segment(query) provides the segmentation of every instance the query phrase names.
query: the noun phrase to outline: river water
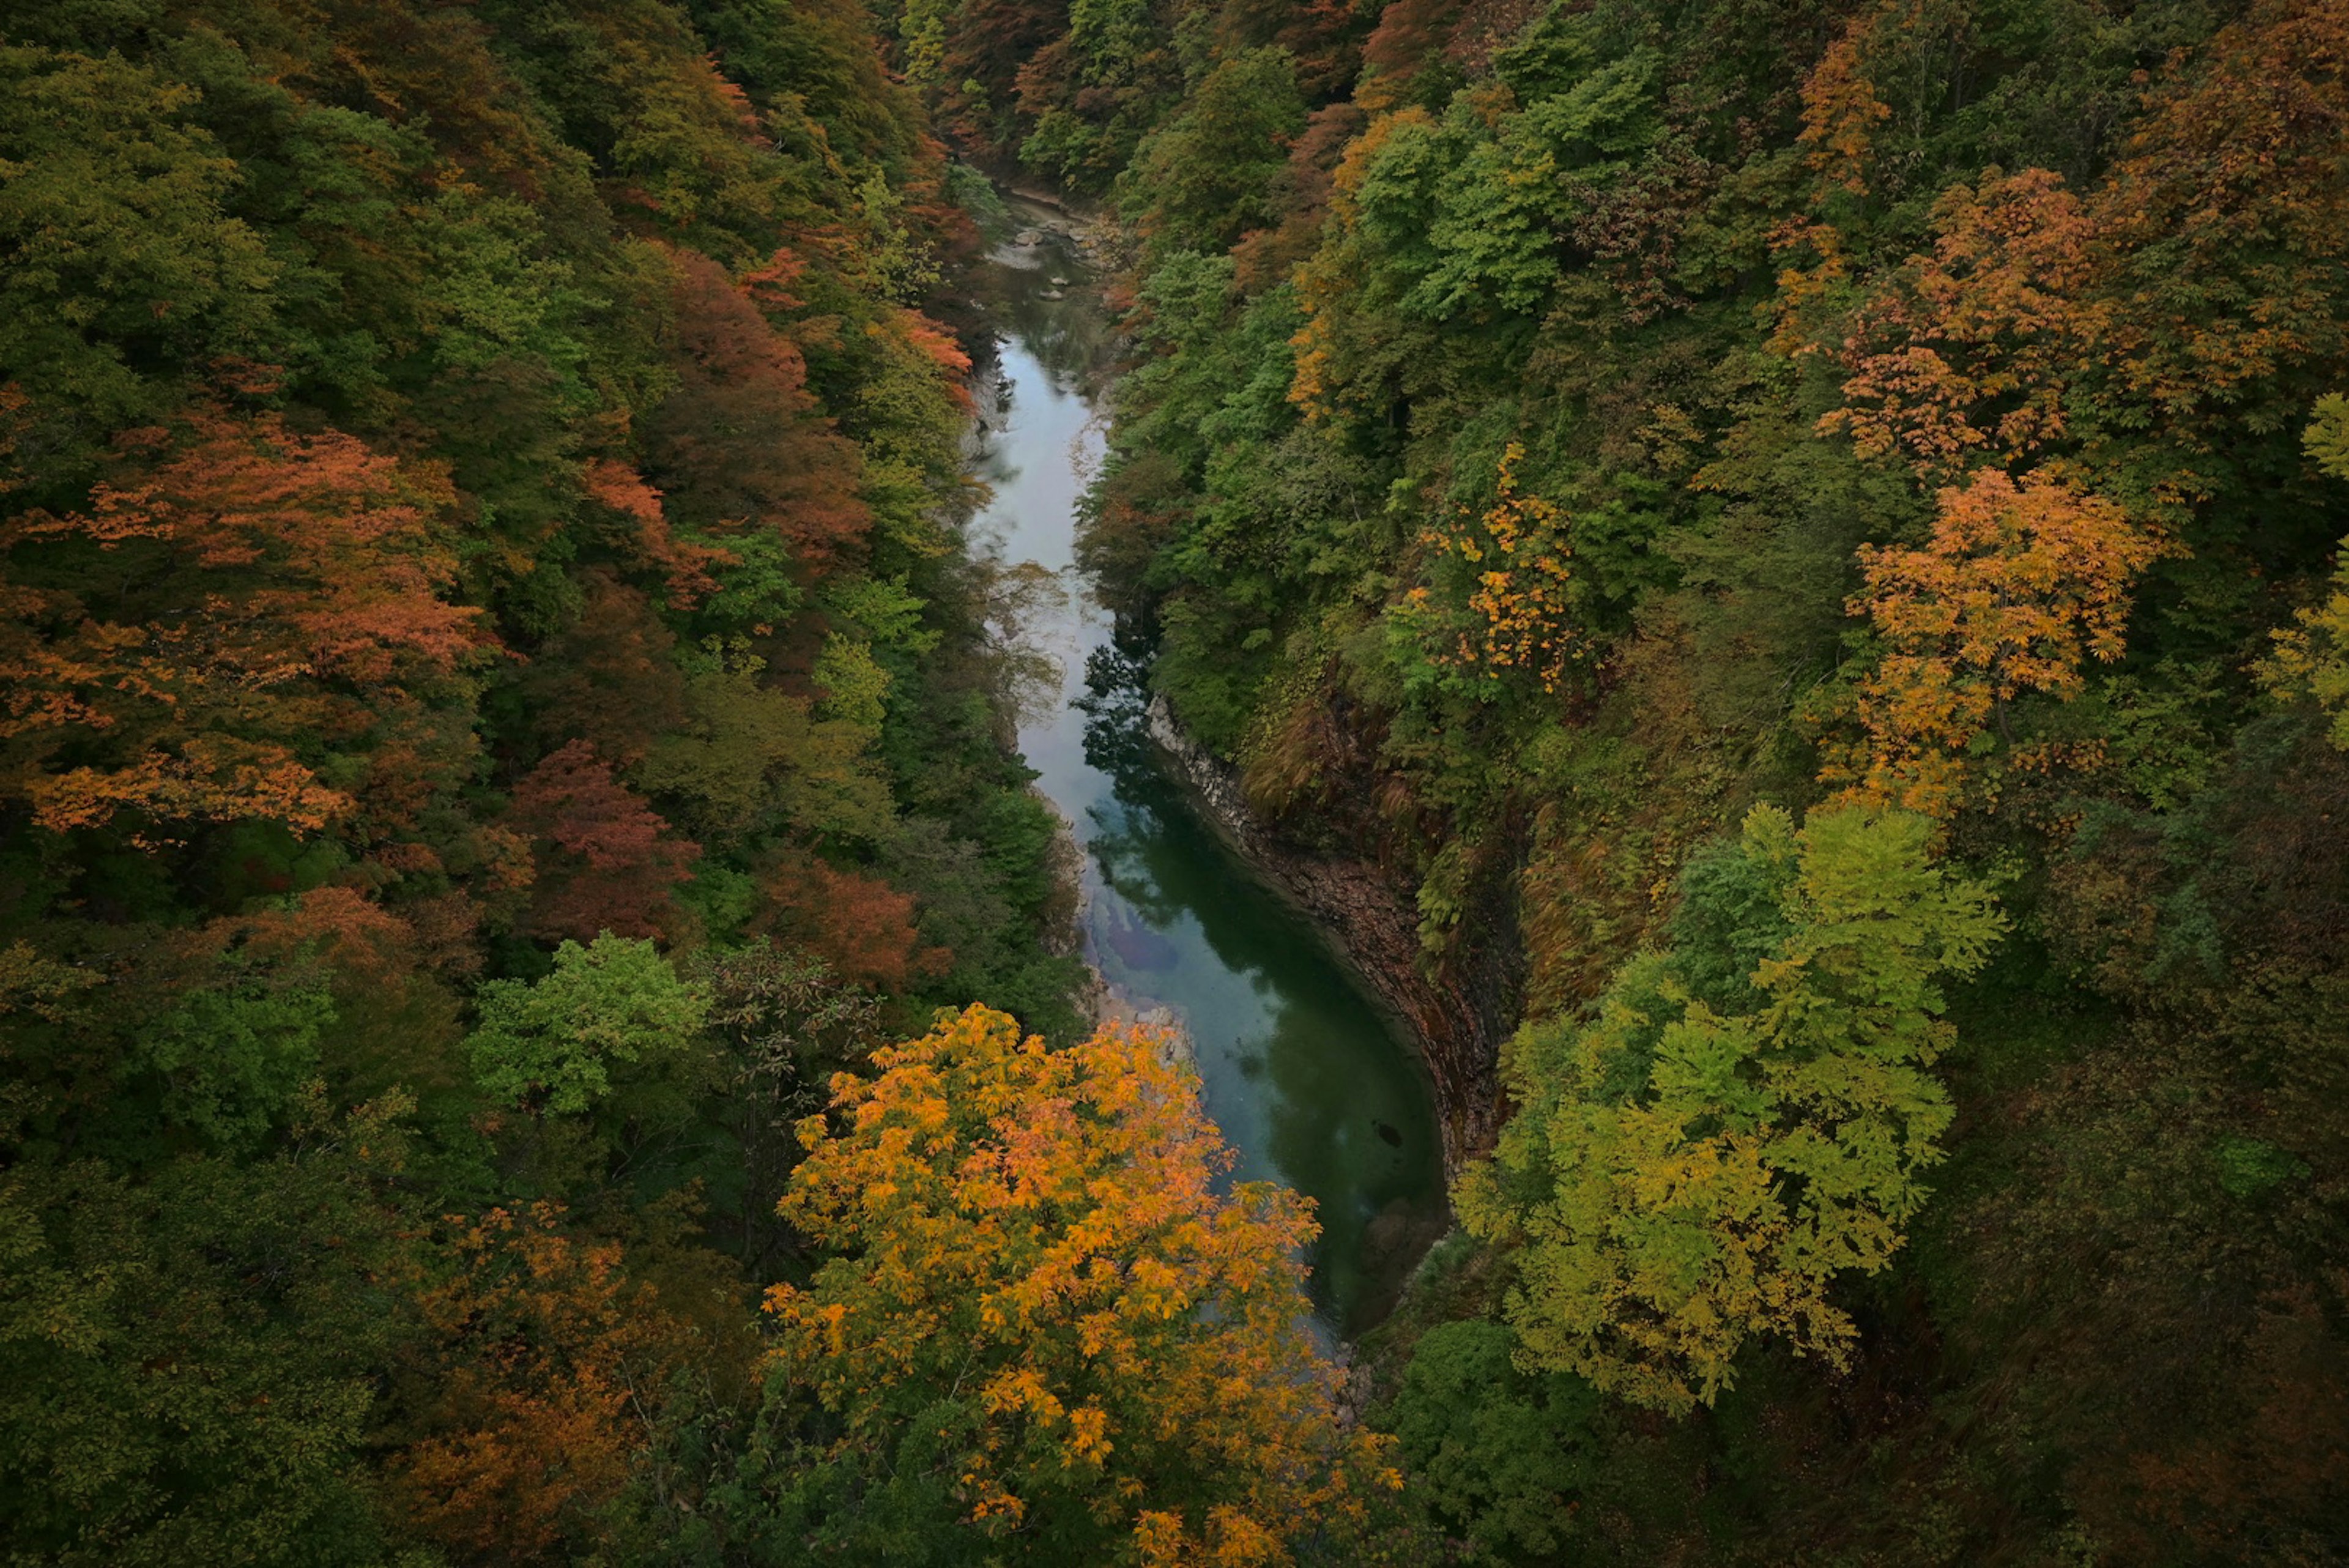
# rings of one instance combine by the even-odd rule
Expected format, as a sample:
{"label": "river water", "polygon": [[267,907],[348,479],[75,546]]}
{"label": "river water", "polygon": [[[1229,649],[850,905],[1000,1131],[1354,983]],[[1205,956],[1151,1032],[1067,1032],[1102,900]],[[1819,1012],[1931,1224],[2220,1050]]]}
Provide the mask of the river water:
{"label": "river water", "polygon": [[1138,667],[1112,645],[1111,621],[1073,566],[1078,502],[1102,451],[1103,425],[1092,390],[1105,353],[1106,316],[1081,252],[1053,210],[1018,202],[986,270],[1001,327],[998,397],[976,466],[994,497],[969,531],[970,549],[1036,586],[1018,629],[1022,645],[1042,658],[1019,736],[1040,788],[1069,822],[1081,858],[1084,951],[1129,1011],[1166,1010],[1192,1036],[1207,1110],[1238,1154],[1236,1179],[1280,1181],[1313,1199],[1323,1235],[1309,1255],[1315,1303],[1328,1328],[1350,1336],[1379,1321],[1445,1217],[1441,1147],[1425,1068],[1314,930],[1236,859],[1195,813],[1146,738]]}

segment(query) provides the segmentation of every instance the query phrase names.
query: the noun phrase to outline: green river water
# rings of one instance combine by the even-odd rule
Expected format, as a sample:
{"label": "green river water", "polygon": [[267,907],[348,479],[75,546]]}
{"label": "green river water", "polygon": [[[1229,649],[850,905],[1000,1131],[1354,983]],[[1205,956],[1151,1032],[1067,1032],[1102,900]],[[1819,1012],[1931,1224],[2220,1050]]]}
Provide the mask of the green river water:
{"label": "green river water", "polygon": [[1040,790],[1069,822],[1081,855],[1085,952],[1130,1010],[1165,1009],[1186,1028],[1195,1047],[1206,1108],[1239,1155],[1236,1179],[1280,1181],[1314,1199],[1323,1235],[1309,1255],[1315,1303],[1328,1329],[1350,1336],[1381,1319],[1446,1213],[1432,1085],[1421,1062],[1313,929],[1235,858],[1195,813],[1146,739],[1137,667],[1112,645],[1111,622],[1072,566],[1077,503],[1102,448],[1102,425],[1092,390],[1104,351],[1105,315],[1063,218],[1023,202],[992,253],[988,281],[1003,324],[996,400],[975,469],[993,488],[993,503],[971,526],[969,548],[1037,586],[1017,635],[1042,660],[1019,739]]}

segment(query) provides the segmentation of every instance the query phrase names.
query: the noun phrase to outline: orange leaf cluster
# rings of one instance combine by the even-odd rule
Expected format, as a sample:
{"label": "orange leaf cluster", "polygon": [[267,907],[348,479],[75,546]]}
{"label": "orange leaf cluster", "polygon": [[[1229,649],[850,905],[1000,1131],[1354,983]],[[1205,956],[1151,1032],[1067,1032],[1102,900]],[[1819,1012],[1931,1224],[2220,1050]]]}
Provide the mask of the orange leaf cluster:
{"label": "orange leaf cluster", "polygon": [[2064,395],[2079,369],[2093,358],[2108,328],[2108,311],[2088,293],[2102,263],[2095,221],[2055,173],[2033,168],[2009,177],[1990,170],[1978,186],[1958,184],[1943,194],[1935,213],[1936,244],[1930,254],[1913,255],[1896,282],[1865,305],[1843,356],[1852,373],[1842,388],[1847,405],[1822,419],[1821,430],[1845,429],[1866,457],[1900,455],[1928,478],[1955,478],[1978,453],[2023,459],[2065,433]]}
{"label": "orange leaf cluster", "polygon": [[1770,235],[1774,253],[1789,260],[1777,277],[1776,325],[1771,341],[1772,351],[1793,355],[1816,349],[1805,318],[1847,274],[1843,233],[1825,212],[1836,199],[1865,197],[1875,130],[1891,112],[1877,95],[1864,61],[1869,44],[1888,21],[1899,22],[1898,4],[1879,5],[1856,14],[1805,79],[1801,88],[1803,130],[1797,135],[1812,181],[1807,213],[1781,222]]}
{"label": "orange leaf cluster", "polygon": [[[1429,532],[1422,542],[1475,569],[1468,607],[1481,624],[1458,637],[1455,653],[1438,657],[1438,662],[1483,667],[1491,680],[1514,668],[1530,670],[1547,691],[1555,692],[1570,661],[1586,655],[1588,643],[1570,618],[1571,556],[1562,510],[1548,500],[1517,493],[1512,468],[1525,455],[1521,444],[1510,442],[1499,468],[1496,503],[1472,524],[1452,532]],[[1413,602],[1425,603],[1428,589],[1413,589]]]}
{"label": "orange leaf cluster", "polygon": [[560,1548],[593,1548],[602,1532],[596,1511],[622,1490],[690,1329],[662,1310],[655,1291],[623,1275],[618,1245],[580,1245],[561,1232],[561,1208],[540,1202],[523,1216],[498,1209],[458,1230],[449,1243],[456,1272],[418,1299],[434,1339],[431,1362],[420,1370],[429,1399],[425,1433],[395,1459],[391,1474],[408,1518],[434,1542],[467,1560],[515,1562],[574,1556]]}
{"label": "orange leaf cluster", "polygon": [[834,1256],[807,1286],[771,1289],[778,1372],[843,1420],[843,1462],[917,1409],[933,1420],[941,1388],[965,1402],[968,1438],[948,1462],[969,1522],[982,1531],[1095,1545],[1095,1561],[1132,1553],[1151,1563],[1284,1564],[1299,1529],[1330,1527],[1350,1506],[1343,1478],[1381,1468],[1375,1440],[1339,1425],[1336,1369],[1317,1356],[1305,1333],[1299,1250],[1315,1231],[1303,1199],[1264,1183],[1216,1190],[1233,1157],[1200,1108],[1195,1080],[1168,1063],[1160,1036],[1113,1025],[1072,1049],[1051,1051],[1002,1013],[974,1006],[916,1041],[874,1054],[874,1077],[835,1076],[832,1113],[800,1124],[807,1155],[779,1211]]}
{"label": "orange leaf cluster", "polygon": [[635,525],[635,550],[647,563],[662,573],[669,587],[668,602],[673,609],[689,609],[720,586],[709,574],[710,566],[737,565],[740,557],[724,549],[677,539],[663,508],[661,494],[631,466],[609,459],[596,459],[588,463],[583,479],[586,498],[628,519]]}
{"label": "orange leaf cluster", "polygon": [[1942,489],[1932,536],[1922,549],[1861,548],[1867,589],[1848,607],[1869,616],[1890,649],[1861,691],[1858,714],[1868,736],[1866,755],[1832,763],[1827,777],[1848,784],[1847,794],[1941,816],[1955,809],[1965,749],[2013,697],[2029,690],[2067,700],[2080,691],[2084,659],[2118,659],[2133,581],[2165,548],[2158,536],[2132,524],[2120,507],[2042,468],[2016,482],[1995,468],[1978,471],[1965,485]]}
{"label": "orange leaf cluster", "polygon": [[1823,185],[1861,195],[1867,192],[1866,171],[1876,126],[1890,117],[1890,109],[1878,99],[1863,66],[1863,54],[1875,33],[1899,7],[1880,5],[1857,14],[1827,48],[1801,88],[1803,129],[1797,140],[1806,150],[1806,161]]}
{"label": "orange leaf cluster", "polygon": [[758,932],[781,932],[827,961],[837,973],[853,982],[886,992],[903,992],[915,978],[935,978],[953,968],[952,949],[921,944],[915,895],[897,890],[885,881],[836,867],[811,855],[788,855],[763,886],[770,907],[754,925]]}
{"label": "orange leaf cluster", "polygon": [[[1,791],[28,803],[40,825],[57,831],[101,825],[128,811],[152,824],[266,817],[306,832],[350,813],[353,801],[318,778],[307,759],[318,743],[353,744],[478,659],[492,640],[477,609],[444,601],[456,570],[435,524],[452,496],[439,472],[378,454],[347,434],[295,432],[276,415],[200,406],[176,446],[167,431],[140,431],[124,443],[136,475],[96,485],[87,512],[19,515],[0,536],[9,561],[0,580]],[[90,611],[82,582],[49,564],[74,558],[75,546],[95,550],[111,619]]]}

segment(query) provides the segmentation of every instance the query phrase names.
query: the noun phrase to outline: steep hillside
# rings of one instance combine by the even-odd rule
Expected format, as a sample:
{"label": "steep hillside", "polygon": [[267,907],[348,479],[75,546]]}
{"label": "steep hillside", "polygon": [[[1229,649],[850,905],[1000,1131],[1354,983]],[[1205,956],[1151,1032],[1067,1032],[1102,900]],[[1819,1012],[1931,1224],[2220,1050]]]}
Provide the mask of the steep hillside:
{"label": "steep hillside", "polygon": [[2349,490],[2349,7],[2315,4],[1477,5],[1373,9],[1181,5],[905,10],[905,58],[961,136],[1112,201],[1136,245],[1112,460],[1092,499],[1088,553],[1181,724],[1235,765],[1257,814],[1294,848],[1376,867],[1418,923],[1423,981],[1468,1014],[1508,975],[1521,1030],[1459,1095],[1516,1114],[1459,1196],[1472,1247],[1419,1314],[1435,1320],[1388,1414],[1444,1526],[1512,1561],[2332,1562],[2349,1551],[2342,1206],[2349,1044],[2349,787],[2339,545]]}

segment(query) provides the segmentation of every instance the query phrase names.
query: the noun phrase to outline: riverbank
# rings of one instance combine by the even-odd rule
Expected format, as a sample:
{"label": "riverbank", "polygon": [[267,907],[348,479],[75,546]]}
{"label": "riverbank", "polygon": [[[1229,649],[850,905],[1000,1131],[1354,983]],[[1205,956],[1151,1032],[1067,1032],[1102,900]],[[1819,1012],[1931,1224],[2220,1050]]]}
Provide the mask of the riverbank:
{"label": "riverbank", "polygon": [[1299,913],[1341,962],[1366,982],[1386,1013],[1415,1044],[1435,1086],[1447,1183],[1468,1160],[1490,1147],[1504,1109],[1496,1080],[1498,1030],[1484,1008],[1430,980],[1421,968],[1417,914],[1371,864],[1301,854],[1288,848],[1250,807],[1234,770],[1183,732],[1164,695],[1153,696],[1147,712],[1149,739],[1185,789],[1195,809],[1234,855]]}

